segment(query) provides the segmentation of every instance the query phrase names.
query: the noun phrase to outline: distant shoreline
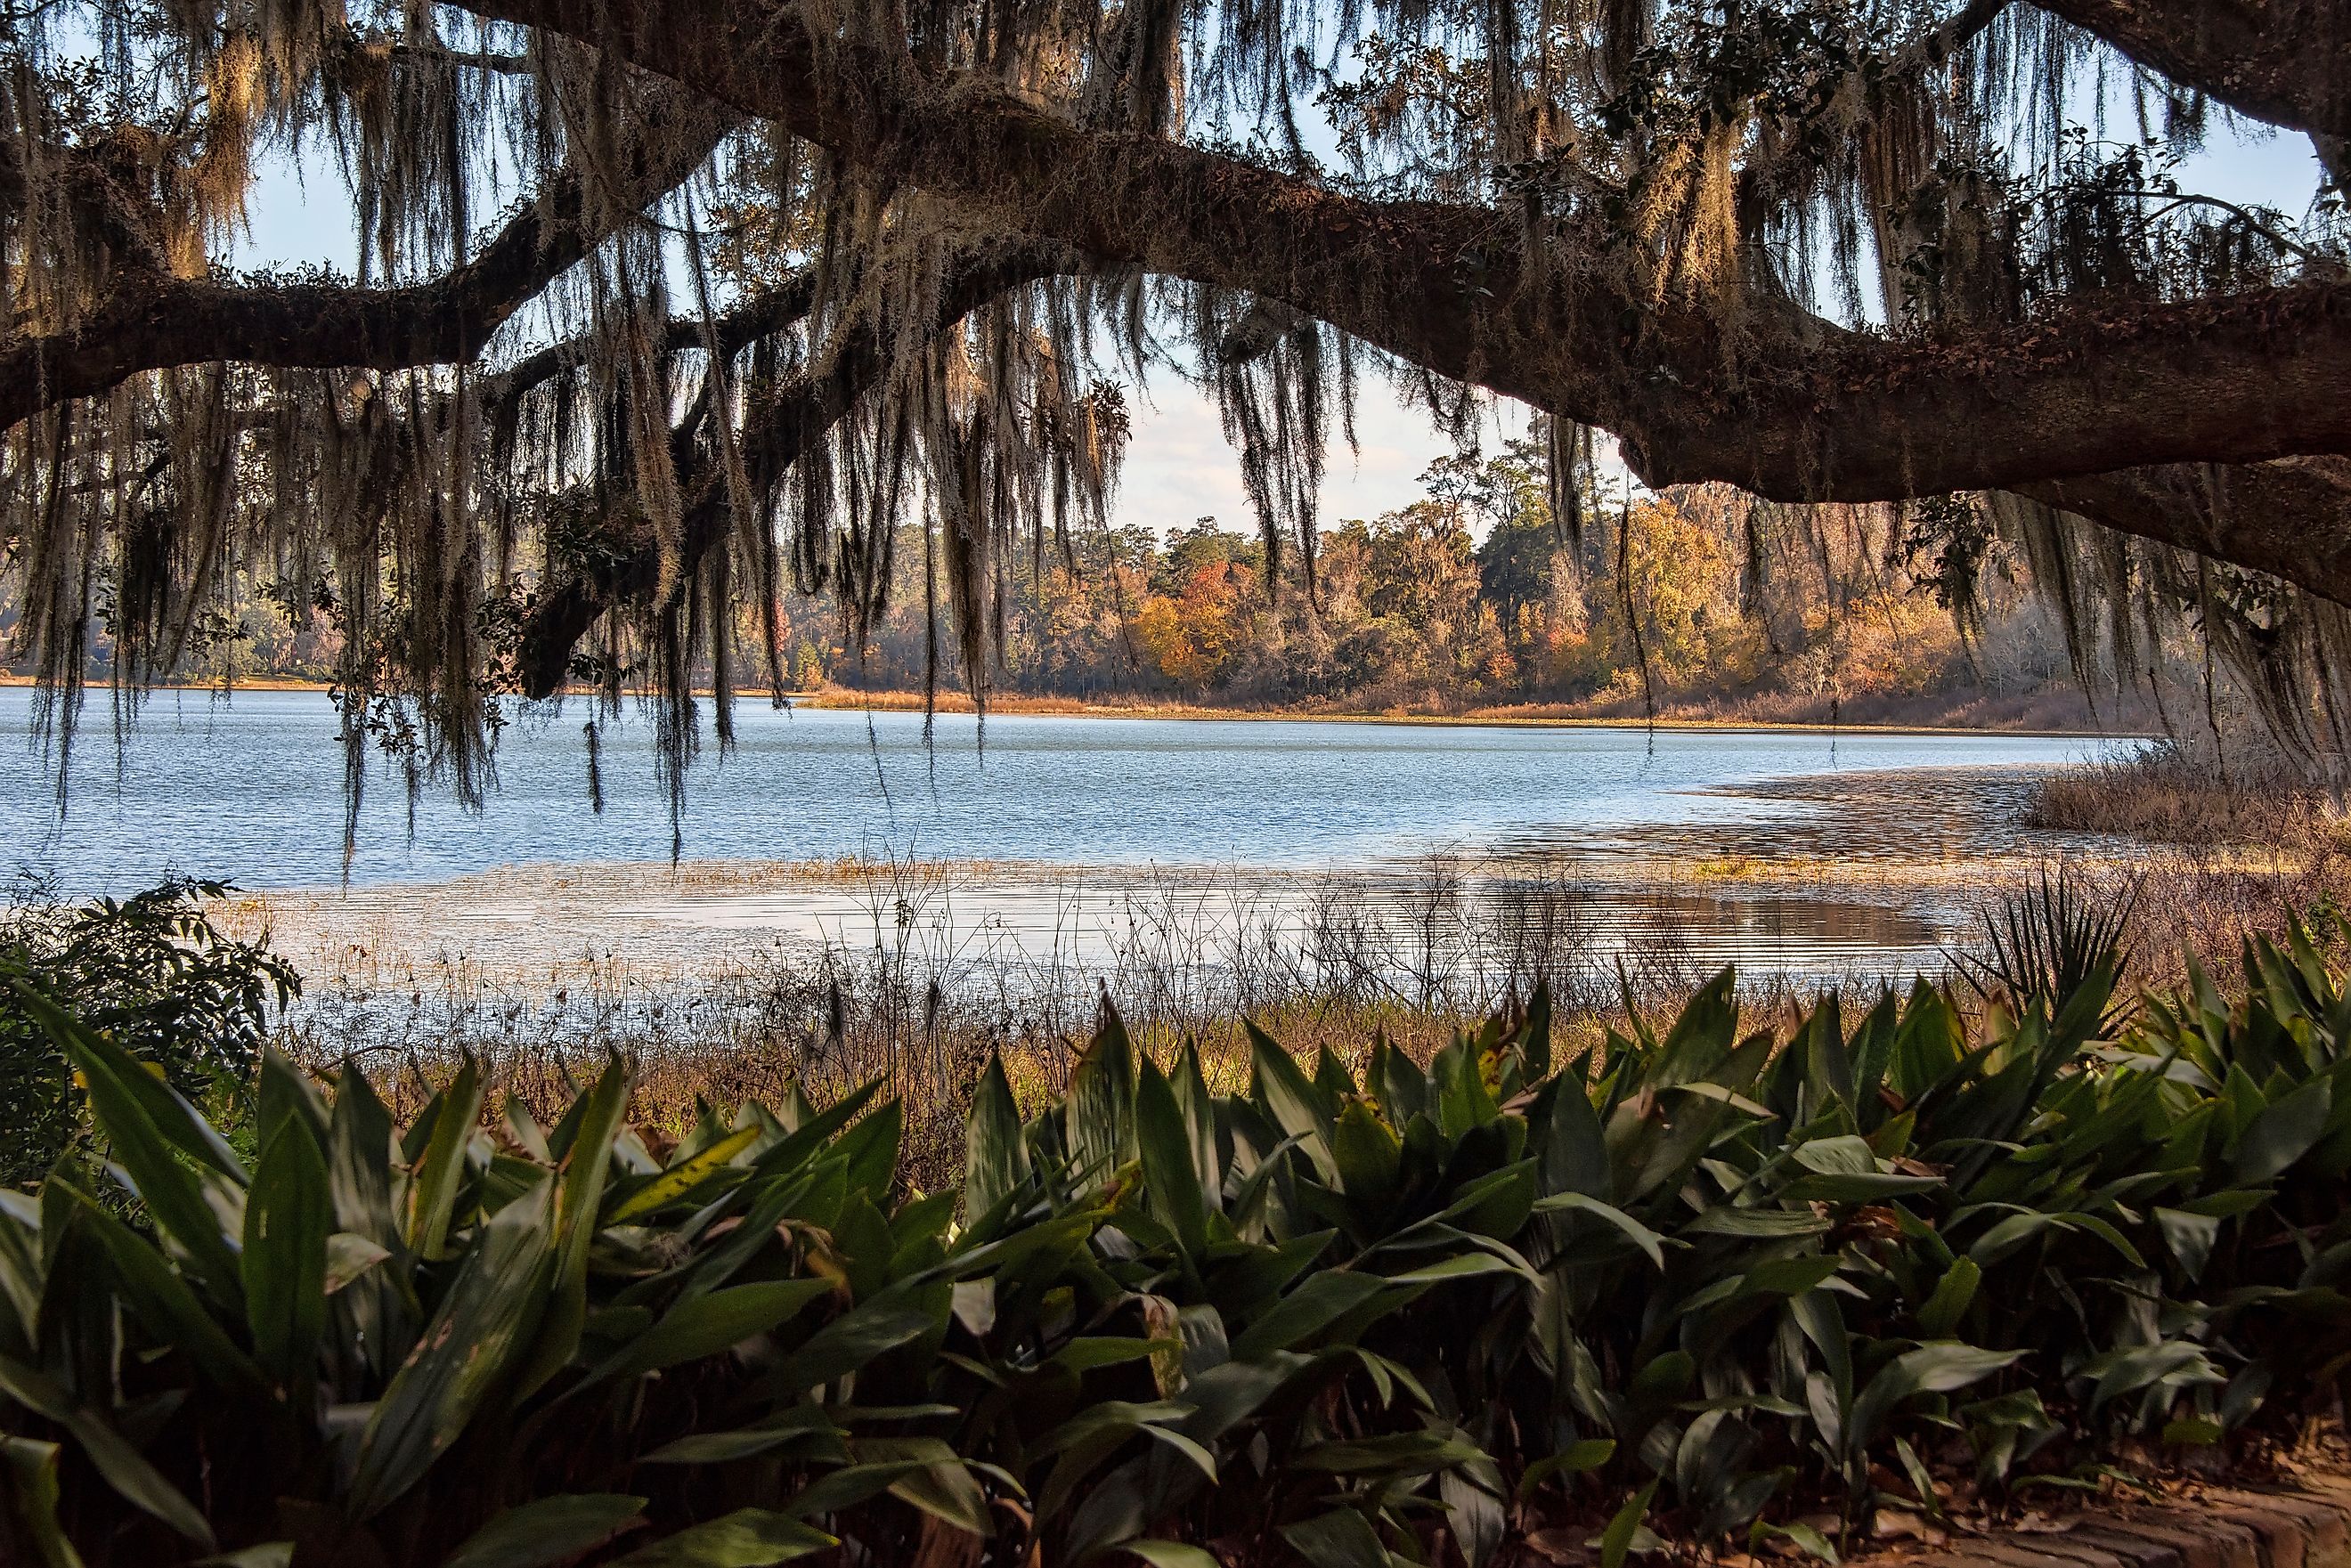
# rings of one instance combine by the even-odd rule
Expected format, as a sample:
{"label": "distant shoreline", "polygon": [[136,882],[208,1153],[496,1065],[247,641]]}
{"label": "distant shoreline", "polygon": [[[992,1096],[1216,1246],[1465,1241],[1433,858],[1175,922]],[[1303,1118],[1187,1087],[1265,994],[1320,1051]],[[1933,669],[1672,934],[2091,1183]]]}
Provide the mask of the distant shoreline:
{"label": "distant shoreline", "polygon": [[[1721,732],[1981,735],[2123,741],[2156,738],[2154,731],[1982,723],[1865,721],[1768,717],[1661,716],[1652,721],[1624,714],[1513,711],[1568,707],[1568,704],[1524,704],[1447,714],[1355,709],[1244,708],[1135,698],[1098,700],[1007,693],[989,700],[990,716],[1074,717],[1230,722],[1303,722],[1498,729],[1645,728],[1678,732]],[[824,711],[921,712],[921,695],[899,691],[861,692],[847,687],[784,694],[790,704]],[[155,693],[227,695],[251,691],[329,693],[329,683],[287,677],[243,676],[225,690],[214,683],[181,683],[155,686]],[[941,692],[934,710],[942,715],[970,715],[976,706],[963,692]],[[36,682],[28,675],[0,670],[0,687],[29,687]],[[763,688],[737,688],[738,699],[765,701],[768,695]]]}

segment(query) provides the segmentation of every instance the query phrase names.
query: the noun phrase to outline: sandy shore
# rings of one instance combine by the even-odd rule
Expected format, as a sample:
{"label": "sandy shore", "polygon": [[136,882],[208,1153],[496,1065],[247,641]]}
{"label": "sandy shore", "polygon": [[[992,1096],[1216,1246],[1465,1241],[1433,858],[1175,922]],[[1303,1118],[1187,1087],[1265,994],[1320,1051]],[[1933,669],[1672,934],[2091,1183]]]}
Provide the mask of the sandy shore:
{"label": "sandy shore", "polygon": [[[2036,737],[2127,740],[2154,738],[2153,732],[2035,727],[2006,723],[1893,722],[1828,722],[1823,718],[1788,719],[1677,714],[1646,721],[1636,715],[1576,710],[1576,705],[1510,705],[1438,714],[1396,709],[1247,708],[1140,698],[1085,699],[1003,693],[989,699],[989,715],[1203,721],[1387,724],[1447,727],[1527,728],[1650,728],[1671,731],[1828,734],[1998,734]],[[912,713],[925,706],[921,693],[826,689],[785,694],[788,702],[814,709]],[[328,692],[327,683],[273,676],[240,677],[228,691]],[[945,714],[972,714],[976,705],[960,692],[941,692],[934,710]],[[156,689],[215,694],[223,689],[214,683],[187,683]],[[28,675],[0,671],[0,687],[33,685]],[[737,690],[738,700],[767,702],[765,691]]]}

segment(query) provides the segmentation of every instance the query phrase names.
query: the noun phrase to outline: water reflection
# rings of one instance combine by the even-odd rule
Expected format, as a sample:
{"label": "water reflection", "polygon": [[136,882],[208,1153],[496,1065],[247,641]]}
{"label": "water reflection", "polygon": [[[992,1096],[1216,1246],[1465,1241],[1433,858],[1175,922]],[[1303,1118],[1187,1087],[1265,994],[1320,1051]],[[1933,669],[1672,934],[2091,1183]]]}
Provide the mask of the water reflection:
{"label": "water reflection", "polygon": [[485,981],[506,985],[619,954],[646,985],[689,988],[722,955],[791,951],[926,974],[949,990],[1060,997],[1145,994],[1159,1012],[1249,1007],[1277,995],[1333,995],[1472,1009],[1543,978],[1561,993],[1604,1000],[1627,982],[1643,990],[1680,990],[1728,963],[1774,984],[1881,983],[1940,969],[1959,916],[1908,889],[1864,897],[1776,883],[1673,883],[1585,876],[1522,862],[1441,856],[1369,871],[1284,876],[1256,871],[1061,872],[897,861],[825,868],[740,866],[525,868],[439,884],[277,895],[256,909],[312,970],[371,985],[461,955]]}

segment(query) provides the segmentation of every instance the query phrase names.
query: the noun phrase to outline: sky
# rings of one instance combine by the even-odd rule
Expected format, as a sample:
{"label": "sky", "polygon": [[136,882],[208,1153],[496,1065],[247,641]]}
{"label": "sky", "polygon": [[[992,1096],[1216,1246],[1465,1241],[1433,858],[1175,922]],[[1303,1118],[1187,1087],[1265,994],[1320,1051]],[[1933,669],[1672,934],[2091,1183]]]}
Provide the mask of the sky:
{"label": "sky", "polygon": [[[1253,528],[1234,451],[1226,442],[1211,399],[1163,370],[1129,395],[1132,431],[1113,522],[1165,531],[1211,515],[1228,528]],[[1452,441],[1436,430],[1426,410],[1406,407],[1384,380],[1372,374],[1361,380],[1355,416],[1361,453],[1350,453],[1333,420],[1321,515],[1326,523],[1376,516],[1422,498],[1418,477],[1433,462],[1454,452]],[[350,204],[333,168],[322,165],[306,184],[282,165],[266,172],[248,206],[249,226],[229,260],[239,269],[328,262],[348,275],[355,270]],[[2319,168],[2306,138],[2249,125],[2217,125],[2209,144],[2178,171],[2183,187],[2241,203],[2257,202],[2299,215],[2319,183]],[[1482,421],[1479,441],[1488,453],[1528,430],[1529,410],[1502,402]]]}

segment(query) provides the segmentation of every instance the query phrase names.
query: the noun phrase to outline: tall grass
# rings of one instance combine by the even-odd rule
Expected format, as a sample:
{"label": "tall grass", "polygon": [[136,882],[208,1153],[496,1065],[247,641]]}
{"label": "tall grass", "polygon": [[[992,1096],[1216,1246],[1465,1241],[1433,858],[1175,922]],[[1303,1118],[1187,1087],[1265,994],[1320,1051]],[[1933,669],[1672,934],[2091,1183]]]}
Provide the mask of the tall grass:
{"label": "tall grass", "polygon": [[2223,747],[2168,738],[2147,743],[2126,755],[2047,773],[2037,779],[2023,821],[2026,827],[2059,831],[2114,834],[2210,851],[2269,851],[2312,857],[2335,856],[2351,848],[2351,824],[2346,824],[2340,799],[2303,767],[2258,744]]}
{"label": "tall grass", "polygon": [[2155,983],[2181,982],[2189,958],[2218,974],[2232,970],[2241,941],[2249,932],[2283,939],[2294,921],[2317,915],[2314,929],[2331,930],[2325,913],[2351,903],[2351,821],[2336,791],[2313,780],[2308,770],[2258,745],[2215,746],[2168,739],[2146,745],[2128,756],[2046,774],[2035,782],[2022,820],[2029,828],[2097,836],[2086,844],[2120,847],[2119,855],[2094,850],[2077,879],[2109,903],[2132,905],[2132,935]]}
{"label": "tall grass", "polygon": [[[1212,1076],[1244,1070],[1249,1019],[1309,1051],[1327,1047],[1353,1061],[1382,1037],[1423,1058],[1510,1000],[1546,988],[1564,1039],[1588,1044],[1611,1022],[1680,1006],[1709,976],[1686,936],[1663,918],[1631,931],[1606,929],[1590,885],[1557,869],[1495,870],[1438,856],[1367,893],[1361,878],[1312,878],[1303,893],[1194,877],[1137,876],[1112,917],[1060,905],[1019,933],[965,917],[956,905],[993,879],[911,858],[824,867],[827,886],[854,894],[862,914],[818,938],[719,946],[698,967],[613,946],[519,962],[463,955],[387,965],[381,945],[329,945],[278,1043],[290,1058],[319,1072],[363,1067],[403,1120],[472,1062],[493,1088],[549,1118],[615,1050],[636,1061],[632,1115],[675,1134],[693,1123],[704,1101],[773,1100],[793,1086],[822,1103],[872,1079],[904,1105],[909,1168],[928,1186],[953,1177],[971,1087],[988,1059],[1002,1059],[1019,1103],[1033,1106],[1062,1090],[1105,1002],[1147,1050],[1196,1041]],[[1798,988],[1766,976],[1748,986],[1753,1004],[1793,1003]]]}

